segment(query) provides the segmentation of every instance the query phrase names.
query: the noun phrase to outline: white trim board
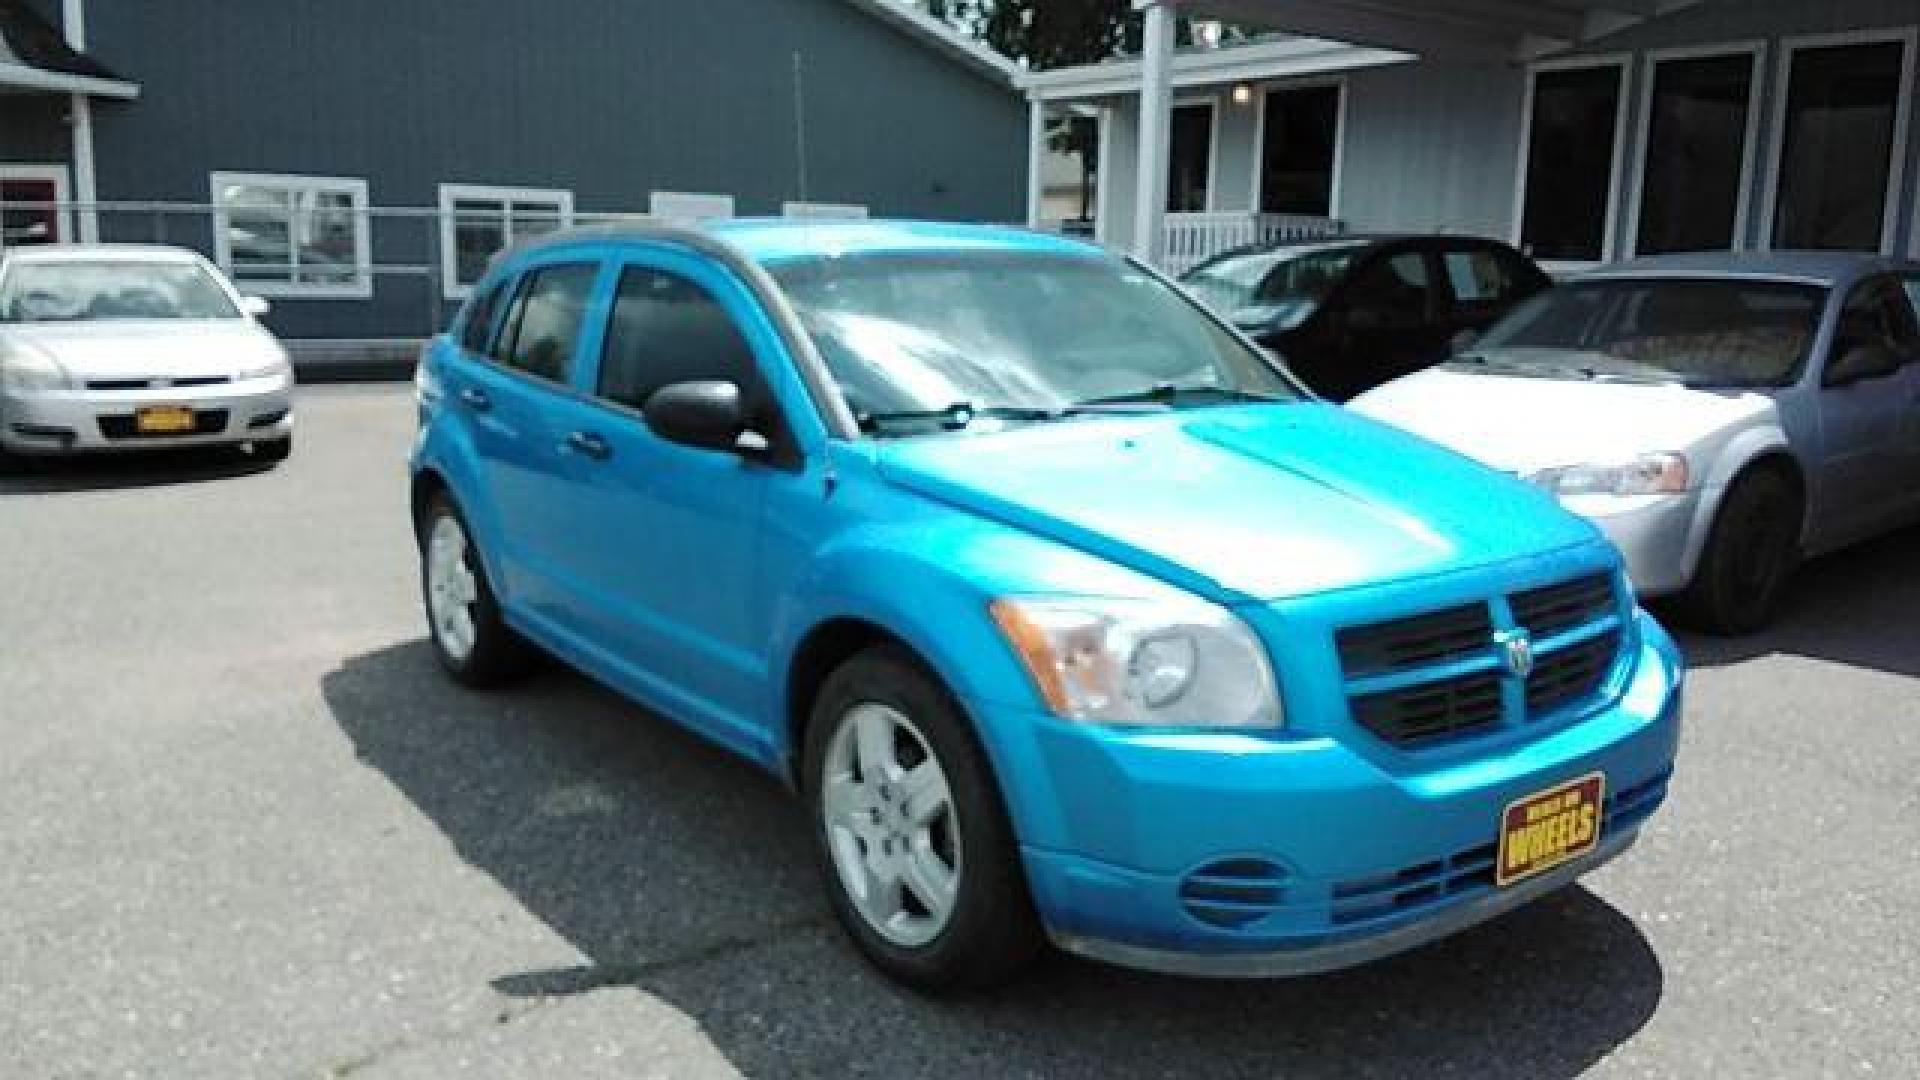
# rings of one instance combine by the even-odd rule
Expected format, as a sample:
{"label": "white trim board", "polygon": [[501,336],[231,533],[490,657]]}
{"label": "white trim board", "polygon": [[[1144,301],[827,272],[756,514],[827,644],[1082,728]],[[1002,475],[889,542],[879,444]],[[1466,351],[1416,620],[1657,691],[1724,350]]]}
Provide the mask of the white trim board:
{"label": "white trim board", "polygon": [[[68,166],[60,163],[0,163],[0,180],[46,181],[53,183],[55,201],[58,205],[55,212],[61,242],[72,243],[76,238],[72,208],[71,182]],[[0,234],[0,249],[6,246],[4,236]]]}
{"label": "white trim board", "polygon": [[650,216],[669,220],[688,221],[731,218],[735,216],[735,200],[733,195],[655,190],[650,194],[649,209]]}
{"label": "white trim board", "polygon": [[355,224],[353,282],[347,285],[330,285],[254,279],[235,280],[247,292],[266,297],[368,299],[373,295],[369,182],[361,178],[217,171],[209,173],[209,200],[213,208],[215,262],[230,278],[234,278],[229,231],[229,209],[221,203],[221,189],[230,186],[250,186],[292,191],[324,191],[348,194]]}
{"label": "white trim board", "polygon": [[460,282],[458,276],[457,223],[454,206],[461,201],[497,203],[502,211],[503,251],[517,243],[512,224],[513,212],[518,205],[536,206],[554,209],[559,229],[571,228],[574,223],[574,196],[571,190],[464,184],[440,184],[438,191],[441,289],[443,297],[450,300],[464,299],[471,292],[472,284]]}
{"label": "white trim board", "polygon": [[1791,95],[1791,76],[1794,57],[1798,52],[1825,48],[1898,42],[1904,46],[1900,87],[1897,96],[1888,184],[1879,249],[1880,254],[1892,254],[1899,225],[1899,211],[1906,180],[1916,72],[1916,54],[1920,52],[1920,27],[1910,25],[1788,37],[1782,39],[1774,67],[1774,107],[1772,111],[1759,250],[1773,251],[1779,213],[1780,177],[1786,150],[1786,121]]}
{"label": "white trim board", "polygon": [[1643,55],[1637,117],[1633,134],[1634,151],[1628,167],[1623,258],[1631,259],[1637,256],[1649,164],[1654,100],[1658,85],[1659,65],[1664,63],[1748,55],[1751,59],[1746,124],[1743,135],[1742,164],[1737,190],[1731,249],[1745,251],[1752,218],[1752,196],[1759,160],[1765,85],[1767,43],[1763,40],[1750,40],[1653,50]]}
{"label": "white trim board", "polygon": [[[1622,197],[1622,180],[1628,143],[1627,132],[1632,113],[1634,57],[1632,53],[1611,53],[1538,62],[1528,65],[1516,167],[1512,217],[1509,239],[1515,248],[1526,251],[1523,234],[1528,191],[1527,182],[1531,155],[1538,76],[1547,73],[1615,68],[1619,71],[1618,103],[1615,117],[1606,213],[1603,229],[1600,263],[1612,262],[1615,256]],[[1556,266],[1597,266],[1589,262],[1556,262]]]}

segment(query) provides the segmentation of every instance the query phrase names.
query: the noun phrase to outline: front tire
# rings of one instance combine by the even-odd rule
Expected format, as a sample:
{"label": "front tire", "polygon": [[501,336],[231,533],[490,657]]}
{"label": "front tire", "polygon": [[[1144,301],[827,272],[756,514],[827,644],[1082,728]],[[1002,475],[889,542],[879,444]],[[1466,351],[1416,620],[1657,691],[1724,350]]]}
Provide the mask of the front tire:
{"label": "front tire", "polygon": [[253,442],[250,447],[250,453],[253,460],[271,464],[277,464],[288,460],[293,450],[293,437],[290,435],[283,438]]}
{"label": "front tire", "polygon": [[812,707],[804,758],[805,789],[832,908],[841,924],[865,956],[883,972],[915,988],[936,993],[987,987],[1011,979],[1036,956],[1043,942],[1022,873],[1018,849],[990,769],[962,712],[942,685],[904,650],[881,646],[854,656],[828,678]]}
{"label": "front tire", "polygon": [[433,647],[444,668],[459,682],[479,689],[498,686],[525,672],[530,648],[503,620],[482,560],[473,545],[465,520],[445,496],[433,499],[422,519],[420,526],[423,594]]}
{"label": "front tire", "polygon": [[1719,509],[1693,582],[1681,598],[1684,613],[1702,630],[1722,636],[1746,636],[1760,631],[1772,622],[1800,555],[1801,499],[1791,479],[1776,469],[1764,468],[1741,476],[1727,493]]}

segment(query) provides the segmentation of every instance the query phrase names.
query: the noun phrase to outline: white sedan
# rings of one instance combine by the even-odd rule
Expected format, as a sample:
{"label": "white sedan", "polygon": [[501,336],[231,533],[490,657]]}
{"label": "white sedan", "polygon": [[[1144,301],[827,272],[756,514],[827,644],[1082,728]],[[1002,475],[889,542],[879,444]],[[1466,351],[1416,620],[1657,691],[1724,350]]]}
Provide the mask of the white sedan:
{"label": "white sedan", "polygon": [[264,300],[242,296],[218,270],[195,252],[175,248],[92,245],[9,249],[0,260],[0,453],[37,456],[189,445],[247,445],[257,458],[278,462],[289,455],[293,438],[292,373],[286,351],[256,317],[267,309]]}

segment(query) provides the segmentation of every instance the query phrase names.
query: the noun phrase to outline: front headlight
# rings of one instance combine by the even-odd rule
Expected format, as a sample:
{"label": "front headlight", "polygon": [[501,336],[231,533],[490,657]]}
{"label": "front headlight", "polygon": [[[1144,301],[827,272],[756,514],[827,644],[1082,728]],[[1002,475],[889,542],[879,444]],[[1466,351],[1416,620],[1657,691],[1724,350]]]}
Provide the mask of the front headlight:
{"label": "front headlight", "polygon": [[72,377],[55,360],[39,352],[16,347],[0,348],[0,387],[11,393],[23,396],[54,393],[73,389]]}
{"label": "front headlight", "polygon": [[1050,710],[1064,719],[1111,725],[1251,730],[1279,729],[1285,718],[1266,651],[1252,631],[1231,612],[1196,599],[1190,602],[1078,597],[1001,598],[990,606],[995,621],[1025,665]]}
{"label": "front headlight", "polygon": [[291,368],[288,359],[284,355],[265,362],[241,370],[237,377],[239,381],[251,381],[278,378],[290,374]]}
{"label": "front headlight", "polygon": [[1678,454],[1647,454],[1626,462],[1587,464],[1542,470],[1531,477],[1533,482],[1564,500],[1600,495],[1624,498],[1687,491],[1691,471],[1685,457]]}

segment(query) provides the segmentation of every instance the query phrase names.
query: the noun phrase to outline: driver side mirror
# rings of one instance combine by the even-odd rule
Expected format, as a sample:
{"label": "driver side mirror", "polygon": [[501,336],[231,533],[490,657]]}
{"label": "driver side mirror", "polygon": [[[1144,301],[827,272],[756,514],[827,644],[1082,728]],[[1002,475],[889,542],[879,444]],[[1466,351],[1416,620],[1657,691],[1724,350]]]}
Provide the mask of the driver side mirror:
{"label": "driver side mirror", "polygon": [[270,313],[272,305],[266,298],[254,295],[243,295],[240,305],[243,312],[249,316],[257,318],[262,317]]}
{"label": "driver side mirror", "polygon": [[1839,352],[1839,358],[1829,366],[1824,383],[1829,387],[1846,386],[1892,374],[1899,366],[1899,360],[1885,345],[1878,343],[1845,344]]}
{"label": "driver side mirror", "polygon": [[735,383],[723,381],[692,381],[672,384],[661,388],[648,398],[642,413],[650,428],[663,439],[699,449],[757,457],[769,449],[768,439],[750,428],[741,390]]}

